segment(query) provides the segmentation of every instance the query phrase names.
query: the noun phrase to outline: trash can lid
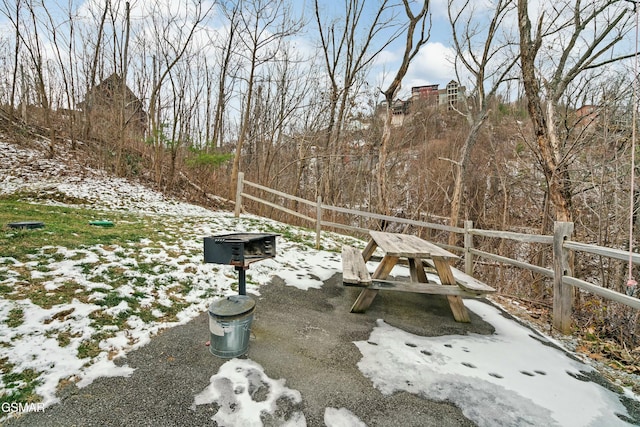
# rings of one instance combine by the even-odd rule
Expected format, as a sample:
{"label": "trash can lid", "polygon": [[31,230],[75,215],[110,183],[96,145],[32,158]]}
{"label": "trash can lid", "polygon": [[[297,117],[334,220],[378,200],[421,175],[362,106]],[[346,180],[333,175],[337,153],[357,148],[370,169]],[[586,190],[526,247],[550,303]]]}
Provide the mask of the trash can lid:
{"label": "trash can lid", "polygon": [[90,221],[89,224],[91,225],[105,227],[113,227],[114,225],[115,224],[111,221],[107,220],[97,220],[93,221]]}
{"label": "trash can lid", "polygon": [[41,228],[45,227],[43,222],[31,221],[22,221],[20,222],[12,222],[7,225],[11,228],[23,228],[30,229]]}
{"label": "trash can lid", "polygon": [[243,295],[233,295],[216,301],[211,304],[209,308],[209,311],[212,316],[223,317],[227,317],[240,316],[253,310],[255,306],[255,301],[250,297]]}

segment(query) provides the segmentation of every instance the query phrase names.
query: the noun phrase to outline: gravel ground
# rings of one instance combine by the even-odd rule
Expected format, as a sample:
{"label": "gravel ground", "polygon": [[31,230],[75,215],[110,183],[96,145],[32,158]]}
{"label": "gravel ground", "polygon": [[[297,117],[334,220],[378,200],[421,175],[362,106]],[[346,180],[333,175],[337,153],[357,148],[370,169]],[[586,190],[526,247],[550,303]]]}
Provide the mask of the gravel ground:
{"label": "gravel ground", "polygon": [[[451,404],[426,400],[419,396],[403,392],[384,397],[359,370],[356,364],[362,356],[353,342],[368,339],[377,318],[384,318],[387,323],[413,333],[427,336],[470,333],[491,334],[494,328],[472,313],[472,323],[463,324],[453,321],[446,299],[401,293],[380,293],[366,314],[351,314],[348,309],[360,290],[342,287],[340,275],[335,275],[322,288],[304,291],[284,285],[278,280],[262,288],[262,295],[256,298],[256,310],[247,357],[260,364],[270,378],[286,380],[286,386],[302,393],[302,403],[281,405],[278,416],[283,420],[295,412],[303,411],[308,426],[322,426],[326,407],[347,408],[369,426],[470,426],[474,424],[463,416],[460,410]],[[211,355],[204,343],[208,338],[208,314],[204,313],[188,324],[170,329],[153,338],[149,344],[129,354],[123,362],[136,369],[131,377],[101,378],[81,390],[71,385],[62,390],[60,403],[46,408],[44,412],[29,413],[8,421],[6,426],[189,426],[214,425],[211,418],[219,408],[214,404],[193,406],[194,396],[208,386],[210,377],[216,373],[225,360]],[[265,425],[280,425],[265,418]]]}

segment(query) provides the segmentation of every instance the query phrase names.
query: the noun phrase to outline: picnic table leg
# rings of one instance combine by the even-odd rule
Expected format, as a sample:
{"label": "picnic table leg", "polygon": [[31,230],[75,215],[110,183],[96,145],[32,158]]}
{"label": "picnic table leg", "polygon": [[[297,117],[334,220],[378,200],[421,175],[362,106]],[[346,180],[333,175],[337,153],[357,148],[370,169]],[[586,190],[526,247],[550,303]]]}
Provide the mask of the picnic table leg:
{"label": "picnic table leg", "polygon": [[378,245],[376,243],[373,239],[369,240],[369,241],[362,254],[365,261],[365,262],[369,261]]}
{"label": "picnic table leg", "polygon": [[[367,288],[363,289],[354,303],[350,311],[353,313],[362,313],[370,306],[379,291],[377,290]],[[383,279],[387,278],[394,266],[398,262],[398,257],[390,256],[385,256],[372,276],[372,279]]]}
{"label": "picnic table leg", "polygon": [[366,311],[379,291],[365,288],[361,292],[356,300],[352,306],[350,311],[353,313],[362,313]]}
{"label": "picnic table leg", "polygon": [[[447,259],[438,257],[433,257],[434,264],[435,266],[442,285],[456,285],[456,282]],[[468,323],[471,321],[467,310],[463,303],[461,296],[449,295],[447,297],[451,310],[456,321]]]}
{"label": "picnic table leg", "polygon": [[425,283],[429,283],[421,259],[409,258],[409,269],[410,267],[411,280],[415,282]]}

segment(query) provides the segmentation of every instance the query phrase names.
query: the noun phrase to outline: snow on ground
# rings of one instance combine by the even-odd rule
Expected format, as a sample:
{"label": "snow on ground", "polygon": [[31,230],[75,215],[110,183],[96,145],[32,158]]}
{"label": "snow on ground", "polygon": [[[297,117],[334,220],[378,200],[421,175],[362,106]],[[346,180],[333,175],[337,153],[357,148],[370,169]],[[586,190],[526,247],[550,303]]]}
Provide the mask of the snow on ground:
{"label": "snow on ground", "polygon": [[[100,245],[79,250],[52,248],[65,258],[61,261],[50,261],[46,271],[33,269],[41,263],[31,265],[8,257],[0,257],[0,274],[7,277],[0,285],[18,289],[27,277],[23,271],[30,270],[29,277],[43,280],[44,288],[52,294],[61,286],[72,281],[82,299],[73,299],[68,303],[43,308],[26,299],[0,300],[0,318],[8,318],[11,311],[20,309],[25,319],[20,325],[12,326],[5,322],[0,323],[0,359],[6,358],[17,373],[29,369],[41,373],[43,383],[35,390],[47,405],[56,401],[55,390],[60,380],[76,377],[82,385],[88,385],[95,377],[115,374],[131,374],[126,367],[117,368],[112,359],[145,344],[161,329],[185,323],[206,310],[213,297],[236,294],[237,274],[232,267],[203,263],[202,237],[210,235],[238,231],[262,231],[265,224],[275,228],[280,225],[267,221],[237,220],[227,213],[208,213],[207,217],[200,216],[186,227],[188,235],[182,230],[181,243],[171,251],[158,249],[148,254],[138,250],[142,257],[133,258],[137,247],[122,246],[106,250]],[[259,295],[259,284],[267,283],[276,274],[284,279],[286,284],[304,288],[317,287],[340,269],[340,258],[337,252],[321,252],[303,245],[277,239],[277,257],[254,264],[247,272],[247,292]],[[90,358],[78,356],[84,343],[101,334],[108,338],[101,340],[99,355]],[[122,271],[131,284],[113,285],[106,280],[108,271]],[[141,314],[144,308],[159,320],[141,319],[141,315],[132,314],[128,303],[133,300],[139,305]],[[136,263],[156,266],[159,270],[146,273],[130,267]],[[163,321],[161,317],[174,306],[179,306],[173,321]],[[90,315],[95,319],[113,319],[112,326],[100,326],[104,322],[92,321]],[[116,305],[96,305],[108,298],[118,301]],[[180,223],[188,222],[183,208],[179,210]],[[86,265],[93,264],[98,259],[98,265],[87,272]],[[6,392],[6,384],[0,384],[0,392]],[[43,252],[35,257],[47,259]],[[183,253],[175,260],[174,253]]]}
{"label": "snow on ground", "polygon": [[465,305],[495,327],[495,333],[490,336],[473,334],[466,336],[421,337],[410,334],[379,321],[368,341],[356,343],[363,355],[358,367],[382,393],[387,394],[402,391],[418,394],[426,398],[452,402],[461,409],[465,415],[480,426],[503,426],[526,425],[553,426],[606,426],[629,425],[618,418],[617,414],[628,417],[627,410],[621,403],[617,394],[589,380],[588,375],[593,369],[559,351],[548,339],[533,334],[531,330],[503,316],[497,308],[475,300],[466,300]]}
{"label": "snow on ground", "polygon": [[[35,391],[47,406],[56,401],[55,391],[60,381],[76,380],[81,388],[100,376],[131,374],[129,366],[116,366],[112,359],[147,343],[158,330],[187,322],[205,310],[212,297],[235,294],[236,274],[232,267],[202,263],[202,238],[207,235],[246,231],[286,233],[288,239],[277,238],[277,257],[254,264],[247,272],[247,292],[259,295],[259,285],[278,275],[289,285],[306,289],[318,287],[341,268],[339,253],[312,249],[314,235],[278,223],[249,215],[237,220],[229,213],[217,212],[171,200],[140,185],[102,176],[99,172],[83,170],[84,178],[78,178],[62,166],[42,159],[39,154],[0,142],[0,193],[27,192],[63,193],[97,209],[152,214],[163,218],[165,242],[144,241],[137,245],[123,244],[117,247],[92,246],[79,249],[45,247],[29,261],[20,261],[0,252],[0,287],[20,288],[25,280],[39,279],[50,296],[70,282],[76,289],[67,303],[38,305],[29,299],[0,298],[0,318],[7,319],[17,310],[23,313],[21,324],[0,323],[0,364],[12,373],[35,372],[40,382]],[[502,316],[497,309],[476,301],[466,301],[466,305],[495,327],[495,335],[419,337],[390,326],[381,318],[368,340],[353,343],[363,355],[357,367],[383,395],[403,391],[431,399],[453,402],[467,417],[481,426],[511,425],[606,426],[626,425],[627,411],[616,394],[586,379],[592,368],[573,359],[521,325]],[[300,406],[305,397],[286,386],[286,379],[270,379],[259,364],[249,360],[233,359],[224,363],[205,389],[194,396],[194,406],[214,402],[220,406],[214,418],[222,425],[263,425],[260,416],[275,417],[277,401]],[[324,420],[328,427],[365,426],[348,408],[326,408]],[[338,249],[343,241],[327,234],[323,238],[323,247]],[[301,410],[286,425],[303,426],[307,424]],[[15,384],[6,384],[0,380],[0,395],[10,393]],[[124,283],[109,279],[109,272],[115,271],[127,279]],[[98,342],[92,353],[86,349],[87,342]],[[638,399],[627,390],[627,399]],[[31,168],[26,174],[20,165]]]}
{"label": "snow on ground", "polygon": [[[292,239],[277,238],[277,257],[254,264],[247,272],[247,291],[254,294],[277,273],[287,284],[305,289],[318,286],[341,268],[338,252],[317,251],[303,242],[314,242],[314,237],[303,230],[289,230],[284,224],[248,215],[236,220],[229,212],[216,212],[170,199],[141,185],[116,178],[103,177],[97,172],[83,170],[85,178],[71,174],[64,165],[45,159],[36,151],[20,149],[10,144],[0,142],[0,195],[13,193],[38,194],[38,200],[46,199],[46,194],[61,194],[92,208],[109,212],[123,212],[152,216],[163,224],[164,241],[145,241],[106,246],[96,245],[73,249],[50,246],[43,247],[28,260],[18,260],[0,250],[0,287],[15,290],[6,298],[0,297],[0,318],[9,319],[12,313],[20,313],[22,318],[17,326],[5,321],[0,323],[0,367],[14,375],[34,371],[40,383],[35,390],[46,406],[57,401],[55,393],[60,381],[74,380],[84,387],[100,376],[129,375],[132,370],[126,366],[117,367],[112,361],[126,352],[146,344],[159,330],[185,323],[206,310],[212,298],[237,294],[237,273],[232,267],[203,263],[203,237],[233,232],[287,232]],[[34,281],[41,283],[45,298],[71,288],[74,293],[63,303],[35,303],[27,298],[15,298]],[[0,379],[0,396],[20,386],[20,382],[6,382]],[[322,243],[337,245],[326,238]]]}
{"label": "snow on ground", "polygon": [[[276,412],[278,401],[288,400],[294,405],[302,403],[302,396],[298,391],[287,388],[284,384],[286,380],[274,380],[266,376],[261,366],[250,360],[232,359],[221,366],[218,373],[212,376],[210,385],[194,397],[194,406],[216,402],[220,407],[213,419],[220,426],[261,426],[265,415],[273,416]],[[302,411],[294,411],[293,416],[294,423],[290,425],[297,425],[305,419]],[[286,420],[280,419],[278,425],[282,425]]]}
{"label": "snow on ground", "polygon": [[[461,409],[465,416],[481,427],[512,426],[606,427],[630,425],[631,419],[618,394],[590,380],[588,375],[595,370],[558,349],[557,344],[504,316],[499,309],[476,300],[466,300],[466,306],[495,327],[495,333],[490,336],[481,335],[426,337],[414,335],[389,325],[381,318],[368,340],[355,342],[363,357],[357,367],[385,396],[398,392],[414,393],[430,400],[451,402]],[[210,385],[194,397],[194,406],[212,403],[220,405],[218,411],[212,419],[222,426],[262,426],[261,417],[276,414],[277,402],[288,401],[290,406],[299,405],[304,396],[285,386],[285,379],[274,380],[267,377],[260,365],[251,360],[231,359],[210,380]],[[354,427],[367,425],[346,408],[326,408],[324,422],[329,427]],[[306,426],[304,415],[299,410],[291,420],[280,420],[280,425]],[[626,389],[625,398],[637,400],[636,396]]]}
{"label": "snow on ground", "polygon": [[[297,427],[306,426],[306,420],[301,407],[303,396],[297,391],[286,387],[284,379],[274,380],[268,377],[260,365],[249,359],[232,359],[222,365],[218,373],[211,377],[209,386],[195,396],[192,410],[198,405],[215,403],[220,407],[212,419],[220,426],[261,427],[267,418],[270,425],[278,425],[286,427]],[[329,407],[325,409],[324,422],[327,427],[362,427],[367,426],[346,408],[333,408]],[[289,414],[288,419],[278,418],[278,405],[285,405],[289,408],[295,408]]]}

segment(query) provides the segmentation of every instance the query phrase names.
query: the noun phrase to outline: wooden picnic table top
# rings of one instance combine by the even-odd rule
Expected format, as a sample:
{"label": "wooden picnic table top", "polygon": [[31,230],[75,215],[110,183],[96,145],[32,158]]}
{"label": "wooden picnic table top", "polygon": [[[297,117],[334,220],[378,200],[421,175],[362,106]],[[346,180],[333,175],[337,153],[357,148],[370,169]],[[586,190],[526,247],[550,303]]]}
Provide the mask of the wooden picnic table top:
{"label": "wooden picnic table top", "polygon": [[421,259],[436,257],[440,258],[453,259],[459,258],[458,256],[434,244],[414,235],[393,233],[377,231],[370,231],[371,237],[375,243],[386,255],[390,256],[412,258],[423,258]]}

